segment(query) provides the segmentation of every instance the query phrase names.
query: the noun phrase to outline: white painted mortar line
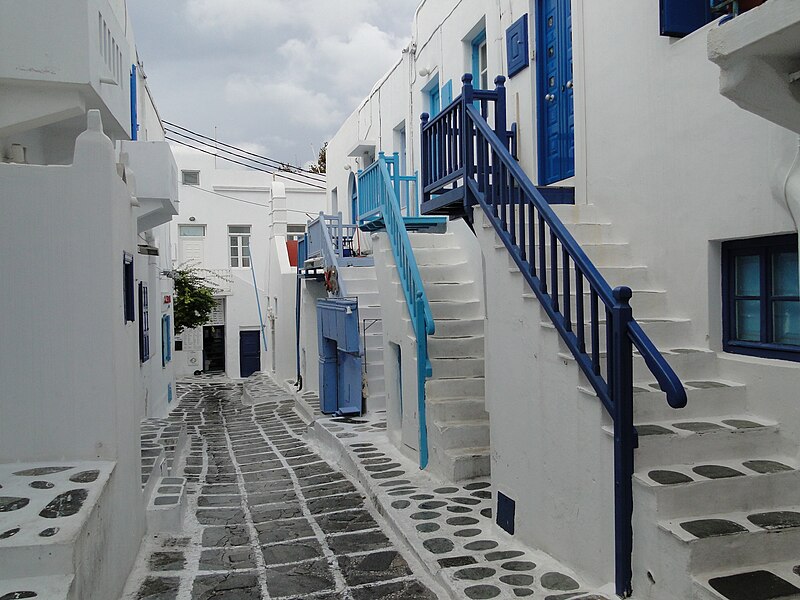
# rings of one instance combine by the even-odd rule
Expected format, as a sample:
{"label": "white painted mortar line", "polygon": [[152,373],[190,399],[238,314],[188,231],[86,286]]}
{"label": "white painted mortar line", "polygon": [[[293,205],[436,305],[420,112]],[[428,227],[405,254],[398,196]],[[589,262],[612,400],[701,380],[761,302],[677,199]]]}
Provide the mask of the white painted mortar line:
{"label": "white painted mortar line", "polygon": [[[336,592],[342,593],[348,600],[353,600],[343,576],[338,560],[326,541],[324,533],[309,509],[307,504],[297,477],[293,470],[288,464],[285,459],[277,450],[256,418],[254,407],[251,407],[251,413],[254,423],[261,431],[265,440],[274,450],[288,471],[291,479],[303,513],[310,524],[320,544],[326,559],[332,570],[336,585]],[[276,410],[272,415],[283,423]]]}
{"label": "white painted mortar line", "polygon": [[258,536],[247,501],[247,494],[244,482],[244,478],[234,453],[232,443],[228,431],[228,423],[221,406],[219,412],[225,433],[226,442],[229,456],[236,473],[237,484],[240,492],[240,506],[243,512],[257,569],[257,576],[261,593],[264,600],[270,600],[271,597],[267,588],[266,571],[266,564],[260,548],[260,544]]}

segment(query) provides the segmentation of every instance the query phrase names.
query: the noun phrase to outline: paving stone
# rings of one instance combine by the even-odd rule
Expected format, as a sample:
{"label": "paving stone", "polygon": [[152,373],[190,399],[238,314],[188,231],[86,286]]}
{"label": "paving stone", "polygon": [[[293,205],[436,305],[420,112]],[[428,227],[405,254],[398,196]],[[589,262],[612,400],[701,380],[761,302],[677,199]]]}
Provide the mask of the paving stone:
{"label": "paving stone", "polygon": [[762,600],[795,599],[800,592],[799,588],[769,571],[759,570],[723,577],[713,578],[709,580],[710,587],[729,600]]}
{"label": "paving stone", "polygon": [[211,496],[202,495],[198,497],[198,507],[206,508],[211,507],[240,507],[241,501],[241,496],[237,495],[233,496],[229,495],[209,495]]}
{"label": "paving stone", "polygon": [[229,509],[200,509],[196,511],[196,517],[199,523],[205,525],[227,525],[243,523],[245,522],[243,510],[231,508]]}
{"label": "paving stone", "polygon": [[136,594],[136,600],[176,600],[180,581],[179,577],[147,577],[142,584]]}
{"label": "paving stone", "polygon": [[327,538],[328,545],[335,554],[348,554],[356,552],[361,552],[389,547],[391,543],[384,533],[379,531],[370,531],[336,536]]}
{"label": "paving stone", "polygon": [[498,587],[491,585],[484,584],[467,587],[464,592],[468,598],[475,600],[485,600],[494,598],[500,595],[501,591]]}
{"label": "paving stone", "polygon": [[512,550],[514,551],[500,551],[490,552],[485,555],[486,560],[492,562],[497,561],[508,560],[513,558],[517,558],[523,556],[524,552],[520,551]]}
{"label": "paving stone", "polygon": [[191,600],[260,600],[261,596],[258,580],[256,574],[239,573],[233,573],[224,575],[201,575],[194,578]]}
{"label": "paving stone", "polygon": [[431,533],[439,530],[442,527],[438,523],[432,522],[425,522],[417,525],[416,530],[422,533]]}
{"label": "paving stone", "polygon": [[454,487],[442,487],[434,490],[435,493],[442,494],[451,494],[456,493],[460,490],[459,489]]}
{"label": "paving stone", "polygon": [[381,585],[372,585],[352,590],[353,600],[437,600],[437,596],[417,580],[412,581],[405,581],[393,582]]}
{"label": "paving stone", "polygon": [[157,496],[154,500],[154,505],[158,506],[163,505],[171,505],[179,503],[180,497],[172,495],[170,496]]}
{"label": "paving stone", "polygon": [[534,577],[530,575],[524,574],[511,574],[509,575],[503,575],[499,577],[500,581],[509,585],[516,586],[528,586],[534,584]]}
{"label": "paving stone", "polygon": [[488,482],[474,482],[466,485],[464,487],[465,490],[481,490],[489,487],[492,485]]}
{"label": "paving stone", "polygon": [[70,466],[50,466],[46,467],[40,467],[18,471],[13,473],[13,475],[26,477],[31,476],[41,476],[53,474],[65,471],[75,467]]}
{"label": "paving stone", "polygon": [[411,514],[411,519],[418,520],[428,520],[435,519],[441,516],[441,513],[433,511],[422,511],[416,512]]}
{"label": "paving stone", "polygon": [[22,509],[29,504],[30,500],[29,498],[17,497],[10,497],[0,496],[0,512],[10,512]]}
{"label": "paving stone", "polygon": [[266,568],[264,572],[267,582],[267,588],[272,597],[293,596],[302,596],[328,590],[332,590],[336,587],[334,577],[330,570],[326,560],[317,561],[283,566],[274,566]]}
{"label": "paving stone", "polygon": [[348,585],[363,585],[412,575],[412,572],[406,562],[396,550],[388,550],[354,557],[347,556],[341,557],[338,560],[343,575]]}
{"label": "paving stone", "polygon": [[550,590],[561,591],[573,591],[579,589],[580,585],[573,579],[567,575],[555,572],[548,572],[541,576],[540,582],[543,587]]}
{"label": "paving stone", "polygon": [[479,551],[483,551],[490,550],[495,548],[499,545],[497,541],[491,540],[480,540],[474,541],[465,545],[466,550]]}
{"label": "paving stone", "polygon": [[710,479],[719,479],[743,476],[744,474],[741,472],[729,467],[718,465],[701,465],[691,469],[697,474]]}
{"label": "paving stone", "polygon": [[457,505],[455,506],[448,506],[447,509],[448,512],[459,514],[466,514],[472,512],[472,508],[465,506]]}
{"label": "paving stone", "polygon": [[528,561],[509,561],[501,565],[503,569],[511,571],[527,571],[535,569],[536,565],[535,563]]}
{"label": "paving stone", "polygon": [[479,520],[471,517],[465,517],[452,517],[447,519],[446,523],[453,526],[462,526],[475,525],[479,523]]}
{"label": "paving stone", "polygon": [[452,551],[455,547],[454,542],[447,538],[433,538],[424,541],[423,546],[425,549],[435,554],[443,554]]}
{"label": "paving stone", "polygon": [[476,581],[482,580],[491,577],[496,573],[495,569],[488,567],[469,567],[467,568],[461,569],[455,572],[453,576],[457,579]]}
{"label": "paving stone", "polygon": [[364,499],[359,493],[345,496],[325,497],[307,501],[307,506],[310,512],[315,515],[353,508],[363,508],[364,504]]}
{"label": "paving stone", "polygon": [[298,562],[318,558],[322,558],[324,554],[321,546],[317,540],[307,539],[309,540],[301,540],[286,544],[272,545],[262,547],[262,554],[267,565],[275,565]]}
{"label": "paving stone", "polygon": [[458,556],[454,557],[448,557],[437,560],[441,568],[461,567],[469,565],[476,564],[476,559],[472,556]]}
{"label": "paving stone", "polygon": [[186,564],[185,555],[181,552],[155,552],[148,557],[148,568],[152,571],[178,571],[183,570]]}
{"label": "paving stone", "polygon": [[744,466],[752,470],[762,474],[768,474],[795,470],[792,467],[776,461],[766,460],[750,460],[743,463]]}
{"label": "paving stone", "polygon": [[472,528],[464,529],[458,530],[453,534],[457,537],[473,537],[481,534],[483,530]]}
{"label": "paving stone", "polygon": [[368,529],[379,528],[378,524],[366,510],[349,511],[330,513],[318,516],[315,520],[325,534],[337,533],[352,532]]}
{"label": "paving stone", "polygon": [[391,506],[396,509],[403,509],[408,508],[411,504],[411,502],[406,500],[396,500],[391,503]]}
{"label": "paving stone", "polygon": [[748,530],[741,525],[732,521],[717,519],[701,519],[680,523],[680,527],[689,533],[700,539],[734,534],[746,532]]}
{"label": "paving stone", "polygon": [[242,546],[250,543],[250,537],[246,526],[242,525],[235,525],[224,527],[208,527],[203,530],[202,539],[202,545],[206,547],[231,546]]}
{"label": "paving stone", "polygon": [[671,425],[678,429],[699,433],[703,433],[711,431],[723,430],[722,426],[718,424],[709,422],[684,422]]}
{"label": "paving stone", "polygon": [[260,544],[268,544],[281,542],[314,536],[314,532],[309,522],[305,519],[297,519],[295,520],[289,520],[278,523],[264,523],[255,525],[257,531]]}
{"label": "paving stone", "polygon": [[256,568],[256,563],[253,557],[252,551],[248,548],[242,548],[240,549],[217,549],[203,550],[200,558],[199,567],[201,570],[216,571],[229,571],[235,569],[243,570]]}
{"label": "paving stone", "polygon": [[69,477],[69,480],[76,483],[90,483],[95,481],[99,476],[100,470],[89,470],[87,471],[80,472]]}
{"label": "paving stone", "polygon": [[654,481],[662,485],[673,485],[693,482],[692,478],[682,473],[669,470],[653,470],[648,473],[648,476]]}
{"label": "paving stone", "polygon": [[800,527],[800,513],[791,511],[776,511],[774,512],[767,512],[750,515],[747,518],[750,522],[757,526],[767,530],[777,530]]}
{"label": "paving stone", "polygon": [[636,429],[640,437],[644,436],[659,435],[672,435],[675,433],[673,431],[662,426],[649,424],[645,424],[643,425],[637,425]]}
{"label": "paving stone", "polygon": [[723,420],[722,423],[731,427],[738,429],[746,429],[759,428],[764,427],[764,425],[753,421],[748,420],[736,419],[731,419],[727,420]]}
{"label": "paving stone", "polygon": [[88,490],[82,488],[67,491],[57,496],[40,511],[39,515],[45,518],[58,518],[71,516],[79,512],[88,496]]}
{"label": "paving stone", "polygon": [[37,480],[30,483],[29,486],[35,489],[52,489],[54,486],[54,484],[50,482]]}
{"label": "paving stone", "polygon": [[303,516],[303,511],[298,503],[292,503],[290,504],[276,504],[266,505],[259,507],[251,507],[250,512],[254,523],[260,523],[274,521],[281,521],[289,519],[298,518]]}

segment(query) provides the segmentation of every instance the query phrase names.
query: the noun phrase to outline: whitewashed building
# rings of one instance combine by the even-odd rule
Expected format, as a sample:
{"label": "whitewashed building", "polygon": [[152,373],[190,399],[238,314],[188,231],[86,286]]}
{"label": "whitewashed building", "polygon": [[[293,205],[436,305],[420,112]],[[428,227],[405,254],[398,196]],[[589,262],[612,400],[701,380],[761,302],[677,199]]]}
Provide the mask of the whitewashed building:
{"label": "whitewashed building", "polygon": [[140,451],[141,419],[164,417],[174,392],[174,373],[171,362],[172,285],[164,272],[171,268],[169,221],[177,212],[177,170],[136,53],[133,34],[123,0],[86,0],[65,2],[11,1],[0,5],[0,38],[4,49],[0,61],[0,304],[0,379],[4,384],[0,403],[0,597],[116,598],[134,561],[146,525]]}
{"label": "whitewashed building", "polygon": [[[800,594],[797,563],[800,426],[796,388],[800,378],[800,298],[798,291],[797,234],[800,5],[792,0],[726,1],[426,0],[417,9],[411,42],[395,65],[344,123],[328,147],[329,212],[370,231],[382,332],[388,437],[424,468],[455,480],[491,472],[496,524],[527,544],[542,549],[598,584],[637,598],[769,598],[769,593]],[[418,172],[420,214],[449,217],[445,232],[398,233],[400,218],[416,230],[422,223],[404,200],[395,174],[412,178]],[[311,364],[317,340],[309,339],[303,347]]]}
{"label": "whitewashed building", "polygon": [[179,375],[217,371],[236,379],[248,376],[257,371],[268,371],[277,375],[281,381],[296,380],[294,353],[296,336],[293,318],[277,321],[276,314],[294,314],[296,267],[291,264],[289,247],[296,245],[295,239],[304,233],[308,215],[318,213],[324,206],[326,194],[323,190],[258,171],[226,167],[223,159],[180,148],[176,152],[180,173],[180,213],[172,225],[172,236],[175,241],[175,266],[194,267],[217,291],[218,307],[204,326],[182,332],[177,338],[175,358]]}

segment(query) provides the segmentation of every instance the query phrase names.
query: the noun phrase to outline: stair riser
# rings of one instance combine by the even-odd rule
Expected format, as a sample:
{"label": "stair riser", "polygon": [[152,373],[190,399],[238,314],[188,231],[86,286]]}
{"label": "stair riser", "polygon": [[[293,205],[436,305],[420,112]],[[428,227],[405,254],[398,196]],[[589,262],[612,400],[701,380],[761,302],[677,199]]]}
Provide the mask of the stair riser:
{"label": "stair riser", "polygon": [[[692,329],[692,321],[642,321],[638,323],[648,336],[658,348],[674,348],[684,346],[691,335]],[[607,338],[606,323],[602,322],[599,326],[599,338],[601,351],[605,351]],[[584,338],[588,344],[591,338],[591,326],[585,323],[584,330]],[[556,330],[550,321],[541,323],[543,329]],[[573,332],[577,329],[576,325],[572,324]]]}
{"label": "stair riser", "polygon": [[664,393],[635,393],[634,398],[634,416],[637,423],[667,420],[691,420],[702,418],[716,417],[722,414],[741,414],[746,412],[746,389],[743,385],[725,388],[715,388],[703,390],[687,390],[688,401],[686,408],[675,410],[667,404]]}
{"label": "stair riser", "polygon": [[454,482],[458,482],[485,476],[491,475],[491,457],[487,454],[474,456],[463,456],[453,457],[447,456],[446,462],[447,470],[444,474],[447,479]]}
{"label": "stair riser", "polygon": [[657,507],[657,515],[653,515],[653,520],[663,520],[675,518],[686,518],[740,511],[755,511],[773,505],[778,498],[793,499],[800,497],[800,470],[766,475],[734,477],[725,479],[702,481],[685,485],[647,487],[635,478],[635,497],[639,494],[653,496]]}
{"label": "stair riser", "polygon": [[[631,248],[628,244],[622,243],[608,243],[604,244],[585,244],[581,247],[594,264],[601,269],[605,267],[623,267],[630,266],[634,261]],[[497,252],[508,252],[504,244],[493,236],[492,241]],[[551,255],[549,241],[546,244],[546,265],[549,271],[550,259]],[[538,251],[536,254],[536,266],[539,267]],[[560,263],[562,259],[560,252],[558,259]]]}
{"label": "stair riser", "polygon": [[377,394],[385,394],[385,380],[382,376],[378,378],[368,379],[368,388],[370,395]]}
{"label": "stair riser", "polygon": [[465,254],[460,248],[415,248],[413,252],[418,266],[427,265],[454,265],[464,262]]}
{"label": "stair riser", "polygon": [[475,319],[484,317],[480,301],[450,302],[452,301],[431,301],[430,304],[432,314],[435,319],[457,319],[461,318],[468,319]]}
{"label": "stair riser", "polygon": [[748,460],[755,457],[774,454],[778,450],[782,450],[781,439],[775,427],[766,427],[753,430],[714,432],[684,437],[672,435],[640,436],[640,447],[636,450],[635,461],[637,471],[666,464],[694,464],[700,459],[709,464],[715,460],[736,459]]}
{"label": "stair riser", "polygon": [[346,290],[349,295],[359,295],[359,299],[362,294],[378,294],[377,285],[377,280],[373,279],[356,279],[352,280],[348,279],[343,279]]}
{"label": "stair riser", "polygon": [[465,358],[453,359],[431,358],[434,379],[443,379],[473,377],[484,377],[484,362],[483,358]]}
{"label": "stair riser", "polygon": [[434,248],[438,249],[445,248],[458,248],[458,242],[456,236],[451,233],[447,233],[437,234],[409,232],[408,234],[411,245],[415,252],[418,249],[425,249]]}
{"label": "stair riser", "polygon": [[[581,223],[596,223],[602,221],[595,204],[576,204],[570,205],[566,204],[550,205],[550,207],[564,224]],[[490,228],[492,227],[482,210],[475,210],[475,215],[476,227],[481,226],[485,228]]]}
{"label": "stair riser", "polygon": [[484,357],[484,339],[481,335],[480,337],[457,338],[428,338],[428,345],[429,356],[433,358],[450,357]]}
{"label": "stair riser", "polygon": [[479,397],[483,397],[485,392],[485,382],[483,378],[464,378],[460,379],[435,379],[426,381],[426,398],[433,399]]}
{"label": "stair riser", "polygon": [[[666,354],[662,355],[674,370],[683,382],[707,379],[715,377],[716,373],[716,366],[713,353],[699,353],[690,355],[672,355]],[[640,355],[633,355],[634,381],[654,381],[655,377]],[[607,372],[607,364],[606,357],[600,357],[601,374],[605,376]],[[575,363],[574,356],[563,352],[558,355],[569,363]],[[581,371],[581,382],[588,384]],[[564,347],[565,352],[569,351]]]}
{"label": "stair riser", "polygon": [[484,321],[481,317],[480,319],[435,319],[435,334],[428,340],[439,338],[469,336],[483,336],[484,332]]}
{"label": "stair riser", "polygon": [[429,400],[426,404],[426,412],[428,417],[431,421],[438,422],[486,419],[488,418],[483,399],[468,399],[443,402],[439,401],[433,402]]}
{"label": "stair riser", "polygon": [[418,267],[423,281],[427,283],[438,281],[467,281],[471,279],[472,269],[467,262],[463,262],[453,265],[423,265]]}
{"label": "stair riser", "polygon": [[[697,540],[690,544],[690,568],[693,573],[705,573],[718,570],[731,570],[758,563],[785,562],[797,559],[797,553],[800,546],[800,530],[795,528],[777,532],[757,532]],[[676,538],[670,535],[676,544],[686,545]]]}
{"label": "stair riser", "polygon": [[[599,269],[601,273],[612,288],[620,285],[624,285],[633,289],[652,289],[652,285],[647,267],[639,266],[607,266]],[[509,269],[519,270],[517,265],[509,253],[507,259]],[[565,270],[561,262],[561,257],[559,257],[559,281],[563,281],[564,272]],[[570,283],[574,286],[576,272],[574,268],[570,268]],[[549,270],[550,261],[548,257],[547,266]],[[584,287],[588,287],[585,283]]]}
{"label": "stair riser", "polygon": [[467,301],[478,300],[481,296],[481,291],[474,282],[454,283],[429,283],[425,282],[425,291],[429,301]]}
{"label": "stair riser", "polygon": [[429,427],[429,442],[431,446],[436,446],[447,450],[454,449],[478,447],[488,447],[490,441],[489,426],[488,421],[482,424],[464,424],[452,425],[445,423],[434,423],[433,427]]}

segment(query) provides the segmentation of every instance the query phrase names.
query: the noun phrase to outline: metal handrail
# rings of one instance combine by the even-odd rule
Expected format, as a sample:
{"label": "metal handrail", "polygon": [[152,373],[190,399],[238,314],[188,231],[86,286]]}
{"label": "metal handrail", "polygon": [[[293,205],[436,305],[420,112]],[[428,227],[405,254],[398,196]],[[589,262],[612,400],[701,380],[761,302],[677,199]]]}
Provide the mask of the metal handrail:
{"label": "metal handrail", "polygon": [[[625,286],[613,290],[510,153],[506,122],[505,77],[497,77],[495,90],[476,92],[472,86],[472,75],[465,74],[460,106],[450,105],[446,114],[429,123],[426,113],[422,115],[422,185],[426,200],[444,186],[462,182],[465,210],[478,203],[484,211],[532,290],[614,421],[615,503],[615,577],[617,594],[626,598],[631,592],[632,517],[633,503],[632,481],[634,453],[638,440],[633,421],[633,345],[637,348],[664,392],[671,407],[680,408],[687,404],[686,392],[677,375],[633,317],[630,302],[632,291]],[[601,373],[600,326],[604,316],[606,325],[606,374]],[[494,102],[494,130],[487,122],[488,102]],[[473,103],[479,98],[480,111]]]}
{"label": "metal handrail", "polygon": [[[342,256],[343,236],[342,232],[341,215],[333,216],[320,212],[319,217],[309,222],[307,228],[308,233],[306,239],[310,247],[308,253],[309,258],[321,256],[326,267],[335,269],[338,286],[337,297],[347,297],[346,284],[341,275],[339,260]],[[338,245],[334,245],[334,235],[338,241]],[[333,235],[332,229],[337,232]]]}

